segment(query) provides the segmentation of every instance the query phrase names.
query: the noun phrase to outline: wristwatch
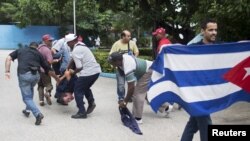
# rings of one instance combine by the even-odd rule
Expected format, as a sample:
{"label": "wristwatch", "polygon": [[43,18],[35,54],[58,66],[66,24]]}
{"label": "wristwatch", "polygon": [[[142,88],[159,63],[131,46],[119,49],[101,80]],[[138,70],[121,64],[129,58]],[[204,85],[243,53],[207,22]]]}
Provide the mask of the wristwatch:
{"label": "wristwatch", "polygon": [[127,104],[124,100],[123,103],[124,105],[128,105]]}

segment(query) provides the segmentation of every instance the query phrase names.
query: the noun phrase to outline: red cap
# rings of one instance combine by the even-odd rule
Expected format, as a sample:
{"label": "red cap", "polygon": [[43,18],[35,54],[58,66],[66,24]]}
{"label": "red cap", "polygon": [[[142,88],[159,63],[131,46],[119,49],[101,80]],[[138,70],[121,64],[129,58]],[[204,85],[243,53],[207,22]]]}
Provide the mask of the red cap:
{"label": "red cap", "polygon": [[153,35],[161,34],[165,34],[166,33],[164,28],[160,27],[161,28],[157,28],[152,34]]}
{"label": "red cap", "polygon": [[55,39],[48,34],[46,34],[42,36],[42,40],[45,41],[51,41]]}

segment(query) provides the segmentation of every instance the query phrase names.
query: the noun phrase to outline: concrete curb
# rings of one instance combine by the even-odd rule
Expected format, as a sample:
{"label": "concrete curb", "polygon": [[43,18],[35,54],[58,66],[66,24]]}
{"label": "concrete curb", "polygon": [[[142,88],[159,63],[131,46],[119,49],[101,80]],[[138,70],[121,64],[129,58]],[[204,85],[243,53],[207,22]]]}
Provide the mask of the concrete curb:
{"label": "concrete curb", "polygon": [[115,79],[116,77],[115,73],[105,73],[103,72],[99,75],[102,77],[111,78]]}

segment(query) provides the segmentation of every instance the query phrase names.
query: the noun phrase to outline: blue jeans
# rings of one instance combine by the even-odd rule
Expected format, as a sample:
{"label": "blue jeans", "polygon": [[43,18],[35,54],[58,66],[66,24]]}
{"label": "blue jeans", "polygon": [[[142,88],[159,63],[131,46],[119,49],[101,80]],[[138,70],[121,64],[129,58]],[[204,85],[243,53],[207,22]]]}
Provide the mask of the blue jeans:
{"label": "blue jeans", "polygon": [[36,106],[33,100],[34,92],[34,87],[39,80],[40,78],[40,76],[38,72],[34,75],[30,72],[28,72],[24,74],[18,74],[19,85],[21,92],[23,101],[26,105],[25,111],[26,110],[30,110],[33,114],[36,117],[40,112],[38,108]]}
{"label": "blue jeans", "polygon": [[94,101],[93,93],[92,92],[91,87],[95,82],[98,78],[99,77],[99,73],[97,73],[97,74],[89,76],[81,76],[77,79],[74,87],[74,91],[75,99],[78,109],[78,113],[86,113],[86,110],[84,106],[84,102],[83,100],[84,96],[85,96],[89,104],[93,103]]}
{"label": "blue jeans", "polygon": [[190,117],[188,122],[187,123],[181,138],[181,141],[192,141],[194,135],[199,129],[200,135],[200,141],[208,141],[208,125],[211,125],[212,123],[212,121],[210,115],[208,116],[192,117],[192,116]]}
{"label": "blue jeans", "polygon": [[122,71],[117,69],[116,72],[117,86],[117,90],[118,100],[123,100],[125,96],[125,76],[123,71],[122,73]]}

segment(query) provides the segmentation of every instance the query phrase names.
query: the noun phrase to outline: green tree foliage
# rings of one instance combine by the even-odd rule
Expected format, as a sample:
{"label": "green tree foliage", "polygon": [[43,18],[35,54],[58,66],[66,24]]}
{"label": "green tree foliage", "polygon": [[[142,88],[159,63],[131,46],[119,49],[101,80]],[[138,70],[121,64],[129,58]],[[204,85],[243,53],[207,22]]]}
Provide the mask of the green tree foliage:
{"label": "green tree foliage", "polygon": [[[110,0],[102,0],[102,3],[108,3],[101,8],[104,8],[111,9],[115,11],[124,11],[126,15],[132,14],[130,17],[134,20],[130,20],[133,24],[130,26],[139,26],[144,29],[148,29],[152,31],[154,29],[160,26],[166,28],[168,33],[176,40],[181,43],[185,43],[193,37],[194,33],[191,26],[190,27],[191,18],[195,11],[198,9],[197,0],[188,1],[184,0],[132,0],[128,1],[124,0],[120,0],[116,1],[116,8],[112,5]],[[116,22],[119,23],[128,22],[126,16],[122,16],[122,14],[119,15],[124,18],[120,18],[121,20]],[[180,38],[179,34],[183,34],[184,38]]]}
{"label": "green tree foliage", "polygon": [[14,3],[5,2],[1,2],[0,5],[0,23],[7,23],[16,22],[15,19],[16,15],[17,7]]}
{"label": "green tree foliage", "polygon": [[6,3],[1,3],[1,7],[0,9],[2,14],[6,15],[6,14],[10,16],[2,16],[9,19],[10,21],[8,22],[17,22],[19,26],[24,27],[28,25],[54,25],[59,23],[58,16],[60,14],[59,10],[55,9],[56,2],[52,0],[44,0],[40,1],[34,0],[12,0],[14,1],[4,2]]}
{"label": "green tree foliage", "polygon": [[[77,30],[87,30],[96,33],[103,33],[107,34],[112,28],[120,32],[123,29],[130,29],[132,32],[144,30],[151,32],[156,28],[160,26],[165,27],[170,37],[181,43],[185,43],[191,39],[195,34],[195,32],[200,32],[199,23],[202,19],[209,17],[217,19],[219,26],[219,36],[226,41],[234,41],[246,39],[249,39],[250,11],[250,0],[76,0],[76,10]],[[73,0],[1,0],[0,5],[0,23],[19,23],[19,25],[23,27],[29,25],[59,25],[63,26],[68,25],[73,25]],[[180,33],[184,37],[180,38]]]}
{"label": "green tree foliage", "polygon": [[219,35],[222,41],[236,41],[250,39],[250,18],[249,20],[250,14],[250,1],[248,0],[228,0],[226,1],[222,0],[218,0],[208,1],[202,0],[204,1],[200,1],[200,6],[199,8],[194,15],[194,19],[193,20],[198,22],[199,21],[203,19],[204,17],[208,17],[213,18],[217,20],[219,25]]}

